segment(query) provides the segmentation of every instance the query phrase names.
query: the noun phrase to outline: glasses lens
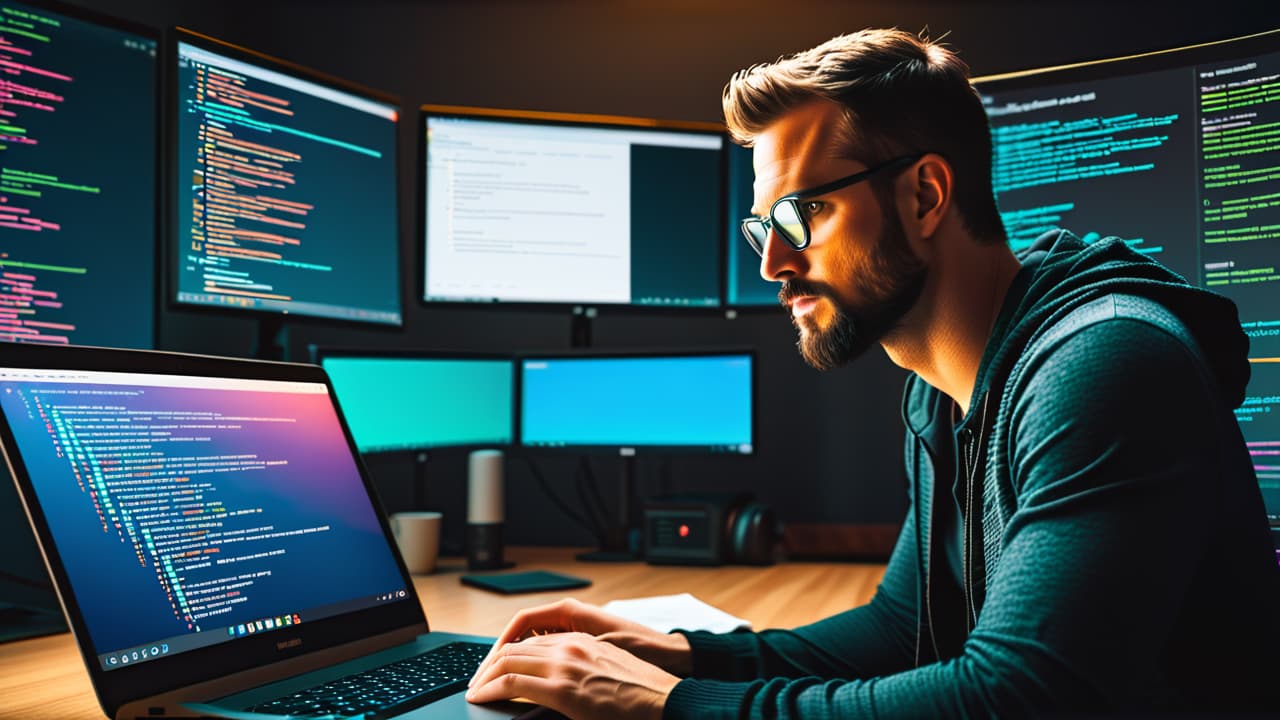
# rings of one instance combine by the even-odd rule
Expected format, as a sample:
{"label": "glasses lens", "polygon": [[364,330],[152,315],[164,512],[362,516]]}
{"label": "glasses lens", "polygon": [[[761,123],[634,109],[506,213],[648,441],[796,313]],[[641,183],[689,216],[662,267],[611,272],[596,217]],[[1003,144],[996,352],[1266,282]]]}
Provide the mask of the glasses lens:
{"label": "glasses lens", "polygon": [[757,218],[748,218],[743,220],[741,225],[743,233],[750,245],[757,254],[763,255],[763,251],[767,237],[768,231],[763,221]]}
{"label": "glasses lens", "polygon": [[772,209],[772,218],[775,228],[795,249],[803,249],[807,244],[807,231],[800,214],[799,201],[790,199],[780,200]]}

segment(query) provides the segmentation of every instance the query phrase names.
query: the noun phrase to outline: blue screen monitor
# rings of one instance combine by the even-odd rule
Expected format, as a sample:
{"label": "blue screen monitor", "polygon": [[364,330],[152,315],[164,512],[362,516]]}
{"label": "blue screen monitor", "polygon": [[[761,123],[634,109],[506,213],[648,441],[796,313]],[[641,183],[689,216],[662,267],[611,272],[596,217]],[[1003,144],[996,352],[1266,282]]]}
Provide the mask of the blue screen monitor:
{"label": "blue screen monitor", "polygon": [[727,229],[726,246],[725,297],[726,305],[735,308],[765,307],[780,308],[778,297],[780,283],[763,280],[760,274],[760,258],[747,243],[740,228],[741,220],[752,214],[754,174],[751,149],[729,143],[726,155]]}
{"label": "blue screen monitor", "polygon": [[610,117],[427,106],[423,108],[425,194],[423,198],[423,298],[426,303],[464,302],[716,308],[720,305],[720,258],[723,130],[719,126]]}
{"label": "blue screen monitor", "polygon": [[0,1],[0,50],[5,88],[0,103],[0,286],[0,341],[148,348],[155,344],[157,198],[157,31],[67,6]]}
{"label": "blue screen monitor", "polygon": [[1280,230],[1280,134],[1280,30],[1243,38],[1107,61],[975,79],[992,127],[994,147],[993,181],[1010,242],[1016,251],[1047,229],[1065,226],[1088,241],[1113,234],[1199,285],[1235,300],[1250,341],[1251,378],[1244,404],[1235,412],[1252,455],[1272,525],[1280,523],[1280,276],[1276,262]]}
{"label": "blue screen monitor", "polygon": [[510,356],[419,353],[409,351],[317,350],[317,359],[329,376],[359,451],[364,453],[503,446],[513,442],[515,406],[514,387],[514,361]]}
{"label": "blue screen monitor", "polygon": [[174,165],[172,236],[173,298],[181,305],[400,326],[397,142],[398,100],[282,61],[177,29],[173,61],[175,82],[172,111]]}
{"label": "blue screen monitor", "polygon": [[531,448],[560,448],[585,451],[600,451],[631,455],[641,452],[686,452],[752,454],[754,443],[754,355],[748,351],[727,353],[534,355],[522,356],[519,361],[519,445]]}

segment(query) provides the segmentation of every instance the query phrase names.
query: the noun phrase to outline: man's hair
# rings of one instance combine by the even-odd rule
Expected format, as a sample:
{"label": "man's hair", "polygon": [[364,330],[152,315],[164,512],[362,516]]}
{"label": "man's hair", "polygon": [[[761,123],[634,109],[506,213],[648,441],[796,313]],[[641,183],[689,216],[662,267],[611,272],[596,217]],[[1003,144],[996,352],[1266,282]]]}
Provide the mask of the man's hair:
{"label": "man's hair", "polygon": [[773,63],[759,64],[736,73],[725,87],[722,100],[727,127],[735,143],[751,147],[756,136],[789,111],[821,97],[844,107],[838,138],[842,155],[871,167],[910,152],[936,152],[947,159],[955,173],[954,202],[964,226],[979,239],[1002,242],[1006,235],[996,204],[991,179],[992,138],[980,97],[968,81],[968,66],[957,55],[939,43],[895,29],[868,29],[834,38],[810,50],[783,57]]}

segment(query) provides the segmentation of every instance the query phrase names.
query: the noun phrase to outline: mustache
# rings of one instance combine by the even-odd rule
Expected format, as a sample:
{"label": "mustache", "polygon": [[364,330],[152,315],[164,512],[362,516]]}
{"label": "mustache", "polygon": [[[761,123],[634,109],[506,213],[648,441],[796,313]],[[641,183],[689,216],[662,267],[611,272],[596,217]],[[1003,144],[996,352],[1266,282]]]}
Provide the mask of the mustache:
{"label": "mustache", "polygon": [[789,305],[795,298],[806,296],[817,296],[835,300],[835,296],[831,287],[824,283],[817,283],[797,278],[793,278],[784,282],[778,294],[778,300],[784,306]]}

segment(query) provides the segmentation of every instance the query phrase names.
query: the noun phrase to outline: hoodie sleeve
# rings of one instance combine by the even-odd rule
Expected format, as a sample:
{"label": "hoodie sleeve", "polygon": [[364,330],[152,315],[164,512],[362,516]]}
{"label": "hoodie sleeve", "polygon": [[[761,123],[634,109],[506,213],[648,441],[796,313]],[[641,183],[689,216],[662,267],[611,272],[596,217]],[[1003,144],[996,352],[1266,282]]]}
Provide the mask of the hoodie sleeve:
{"label": "hoodie sleeve", "polygon": [[[1114,320],[1086,326],[1038,355],[1011,399],[1010,470],[1017,490],[1017,508],[1004,530],[999,564],[988,578],[985,605],[959,656],[946,661],[872,678],[851,675],[864,651],[854,643],[878,642],[876,635],[849,631],[837,622],[829,635],[798,633],[785,645],[788,657],[806,640],[820,645],[828,661],[813,664],[764,662],[753,667],[770,678],[750,682],[682,681],[669,698],[664,718],[774,718],[1022,716],[1046,712],[1085,712],[1170,697],[1159,672],[1179,608],[1204,544],[1203,529],[1191,521],[1200,505],[1215,503],[1214,433],[1205,424],[1220,422],[1225,410],[1206,383],[1198,360],[1183,342],[1162,329],[1136,321]],[[736,645],[743,655],[767,656],[771,638]],[[792,677],[793,671],[813,669],[808,677]]]}
{"label": "hoodie sleeve", "polygon": [[718,634],[703,632],[684,632],[692,647],[693,678],[713,680],[750,680],[775,677],[868,677],[900,671],[913,665],[917,614],[916,610],[917,564],[914,513],[910,510],[875,596],[868,604],[793,630],[772,630]]}

